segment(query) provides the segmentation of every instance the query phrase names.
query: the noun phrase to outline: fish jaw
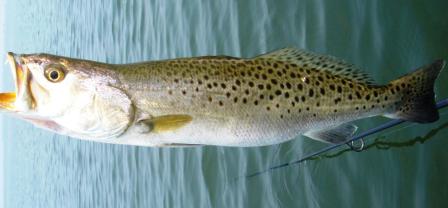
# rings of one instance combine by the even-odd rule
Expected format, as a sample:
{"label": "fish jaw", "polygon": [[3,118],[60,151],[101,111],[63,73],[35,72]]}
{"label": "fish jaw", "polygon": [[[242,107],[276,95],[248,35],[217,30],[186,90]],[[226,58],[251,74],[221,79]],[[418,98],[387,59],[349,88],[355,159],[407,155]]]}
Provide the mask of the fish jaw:
{"label": "fish jaw", "polygon": [[15,107],[14,107],[15,105],[14,104],[16,100],[16,93],[14,92],[6,92],[4,93],[0,93],[0,109],[3,109],[9,111],[14,111]]}
{"label": "fish jaw", "polygon": [[7,59],[10,65],[15,83],[15,93],[11,92],[5,93],[0,94],[0,107],[10,111],[23,112],[28,112],[33,109],[34,104],[33,100],[29,86],[29,81],[31,76],[29,71],[25,66],[20,63],[20,57],[15,54],[11,52],[8,52]]}

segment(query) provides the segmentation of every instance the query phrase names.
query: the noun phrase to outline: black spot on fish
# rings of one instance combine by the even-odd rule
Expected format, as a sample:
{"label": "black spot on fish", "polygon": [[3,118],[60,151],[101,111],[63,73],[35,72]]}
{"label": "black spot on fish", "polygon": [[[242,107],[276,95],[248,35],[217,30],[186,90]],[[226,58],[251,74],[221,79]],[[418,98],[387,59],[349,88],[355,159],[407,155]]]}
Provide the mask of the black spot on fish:
{"label": "black spot on fish", "polygon": [[235,82],[239,87],[241,85],[241,81],[240,80],[236,80]]}
{"label": "black spot on fish", "polygon": [[321,95],[325,95],[325,89],[324,88],[320,88],[320,93]]}
{"label": "black spot on fish", "polygon": [[310,89],[309,92],[309,97],[313,97],[314,93],[313,89]]}
{"label": "black spot on fish", "polygon": [[296,74],[293,72],[291,72],[290,75],[291,78],[296,78]]}
{"label": "black spot on fish", "polygon": [[366,95],[365,99],[368,101],[369,99],[370,101],[370,95],[368,95],[370,94]]}
{"label": "black spot on fish", "polygon": [[299,90],[302,90],[303,89],[303,85],[299,83],[297,86],[298,91]]}
{"label": "black spot on fish", "polygon": [[277,75],[280,76],[282,76],[282,72],[281,71],[277,71]]}
{"label": "black spot on fish", "polygon": [[306,84],[309,84],[310,82],[309,78],[305,78],[304,81]]}
{"label": "black spot on fish", "polygon": [[265,74],[263,74],[261,75],[263,80],[266,80],[267,79],[267,75]]}
{"label": "black spot on fish", "polygon": [[275,93],[277,95],[281,95],[281,91],[280,90],[276,90]]}

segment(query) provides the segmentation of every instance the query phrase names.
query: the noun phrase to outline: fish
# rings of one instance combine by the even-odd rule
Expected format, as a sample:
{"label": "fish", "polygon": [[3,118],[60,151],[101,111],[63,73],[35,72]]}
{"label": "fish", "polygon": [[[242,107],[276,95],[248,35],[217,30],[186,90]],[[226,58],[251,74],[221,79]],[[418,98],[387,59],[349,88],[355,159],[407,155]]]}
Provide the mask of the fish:
{"label": "fish", "polygon": [[434,84],[445,64],[445,60],[437,60],[386,84],[378,84],[359,68],[345,61],[332,56],[319,54],[297,48],[284,48],[250,58],[242,58],[227,56],[209,56],[169,59],[126,64],[111,64],[47,54],[7,54],[15,82],[15,91],[0,93],[0,111],[56,133],[80,139],[115,144],[160,147],[192,147],[206,145],[244,147],[274,145],[297,138],[301,135],[326,143],[343,143],[352,137],[357,129],[352,121],[375,116],[382,116],[419,123],[429,123],[438,120],[439,116],[435,103]]}

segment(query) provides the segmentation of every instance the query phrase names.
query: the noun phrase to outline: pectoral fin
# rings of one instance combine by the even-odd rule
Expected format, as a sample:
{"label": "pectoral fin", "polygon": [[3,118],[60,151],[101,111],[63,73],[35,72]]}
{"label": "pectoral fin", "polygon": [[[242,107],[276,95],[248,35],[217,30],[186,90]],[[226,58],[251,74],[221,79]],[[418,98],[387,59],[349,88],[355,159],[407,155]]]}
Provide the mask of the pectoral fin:
{"label": "pectoral fin", "polygon": [[354,134],[357,129],[357,126],[350,124],[341,124],[341,125],[333,127],[334,128],[306,132],[304,135],[313,139],[324,142],[329,143],[336,144],[343,143],[349,140]]}
{"label": "pectoral fin", "polygon": [[188,115],[164,115],[166,116],[161,116],[148,119],[144,119],[140,120],[136,123],[136,125],[140,133],[148,133],[150,132],[157,133],[169,131],[173,131],[183,127],[192,121],[192,117]]}

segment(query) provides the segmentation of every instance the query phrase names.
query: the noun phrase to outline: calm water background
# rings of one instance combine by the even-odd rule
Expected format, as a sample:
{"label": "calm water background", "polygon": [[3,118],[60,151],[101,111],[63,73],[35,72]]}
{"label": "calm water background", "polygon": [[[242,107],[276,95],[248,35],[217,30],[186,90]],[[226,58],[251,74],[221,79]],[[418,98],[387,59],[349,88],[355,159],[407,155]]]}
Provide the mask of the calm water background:
{"label": "calm water background", "polygon": [[[315,160],[273,171],[248,180],[234,178],[277,164],[294,160],[326,145],[301,137],[285,144],[256,148],[233,148],[209,147],[178,149],[163,149],[112,145],[81,141],[43,131],[16,119],[3,116],[1,140],[4,144],[5,207],[320,207],[446,207],[448,203],[448,146],[447,109],[439,121],[428,125],[405,125],[385,131],[369,139],[370,144],[377,136],[388,142],[402,143],[420,138],[428,139],[424,142],[385,150],[374,147],[361,153],[347,152],[337,157]],[[11,0],[6,2],[5,50],[20,53],[45,52],[112,63],[125,63],[156,59],[219,54],[248,57],[287,46],[298,47],[343,58],[363,68],[381,83],[388,81],[438,58],[448,59],[448,1],[399,0],[367,1],[359,0],[317,1],[240,1],[236,0],[216,1],[185,0],[181,1],[108,0],[60,1]],[[446,68],[437,81],[437,94],[439,98],[448,97],[448,72]],[[382,117],[358,122],[361,131],[387,120]],[[3,71],[2,89],[12,89],[11,75]]]}

